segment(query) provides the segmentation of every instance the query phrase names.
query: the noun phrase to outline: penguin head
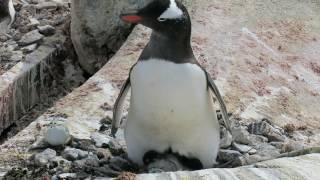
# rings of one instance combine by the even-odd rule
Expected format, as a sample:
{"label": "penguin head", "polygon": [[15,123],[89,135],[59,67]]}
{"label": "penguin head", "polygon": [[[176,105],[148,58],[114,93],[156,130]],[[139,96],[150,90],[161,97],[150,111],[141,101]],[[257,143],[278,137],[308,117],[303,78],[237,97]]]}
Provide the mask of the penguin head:
{"label": "penguin head", "polygon": [[120,17],[125,22],[137,24],[141,24],[154,30],[154,32],[167,37],[176,39],[181,38],[185,39],[186,38],[190,38],[191,34],[191,23],[189,15],[187,10],[185,6],[181,3],[176,0],[154,0],[148,4],[144,7],[140,9],[128,11],[121,14]]}

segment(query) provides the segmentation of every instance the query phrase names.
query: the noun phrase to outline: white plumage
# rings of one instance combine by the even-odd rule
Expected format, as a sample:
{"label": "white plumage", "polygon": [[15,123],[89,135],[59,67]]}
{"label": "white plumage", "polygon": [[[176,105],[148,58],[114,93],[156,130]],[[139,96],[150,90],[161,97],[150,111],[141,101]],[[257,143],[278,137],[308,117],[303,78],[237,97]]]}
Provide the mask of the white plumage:
{"label": "white plumage", "polygon": [[161,19],[173,19],[181,17],[183,15],[183,11],[178,7],[175,1],[176,0],[170,0],[170,5],[168,9],[162,13],[160,17],[158,18]]}
{"label": "white plumage", "polygon": [[172,151],[191,158],[196,158],[200,160],[205,168],[211,167],[215,162],[219,147],[220,136],[219,131],[219,126],[211,95],[207,88],[207,83],[204,71],[197,65],[189,63],[179,64],[162,60],[151,59],[146,61],[139,61],[135,66],[131,72],[131,80],[132,88],[130,106],[127,123],[125,129],[125,137],[128,149],[129,158],[138,164],[142,165],[143,157],[146,152],[153,150],[161,153],[171,148]]}
{"label": "white plumage", "polygon": [[9,10],[10,18],[11,18],[9,26],[11,26],[15,19],[15,16],[16,12],[14,8],[12,0],[9,0],[8,6]]}

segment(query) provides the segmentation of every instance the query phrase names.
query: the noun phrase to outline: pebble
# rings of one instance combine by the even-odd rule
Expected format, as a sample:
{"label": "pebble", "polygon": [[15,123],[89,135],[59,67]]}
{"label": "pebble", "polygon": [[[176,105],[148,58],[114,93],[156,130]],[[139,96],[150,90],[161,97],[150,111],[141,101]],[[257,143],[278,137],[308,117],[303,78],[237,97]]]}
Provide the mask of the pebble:
{"label": "pebble", "polygon": [[63,146],[69,142],[71,138],[68,128],[63,122],[51,122],[49,126],[45,135],[45,141],[49,143],[50,145],[55,146]]}
{"label": "pebble", "polygon": [[244,128],[246,127],[240,126],[238,127],[236,127],[232,128],[232,132],[233,138],[234,141],[242,144],[250,144],[251,140],[249,138],[249,132]]}
{"label": "pebble", "polygon": [[30,53],[34,51],[35,49],[36,51],[37,45],[38,44],[32,44],[27,46],[26,46],[22,48],[21,49],[23,53]]}
{"label": "pebble", "polygon": [[27,25],[31,30],[31,28],[36,27],[39,25],[40,25],[40,23],[37,19],[33,18],[31,18],[29,19],[30,23]]}
{"label": "pebble", "polygon": [[22,36],[22,37],[19,42],[18,40],[18,45],[22,46],[26,46],[31,44],[36,43],[42,40],[44,36],[41,34],[40,34],[38,30],[34,30],[32,31],[31,31]]}
{"label": "pebble", "polygon": [[268,138],[264,137],[265,136],[251,134],[249,136],[249,145],[255,145],[263,143],[267,143],[268,142]]}
{"label": "pebble", "polygon": [[108,158],[112,157],[112,155],[109,149],[101,148],[97,148],[95,153],[96,153],[99,159],[110,159]]}
{"label": "pebble", "polygon": [[117,140],[113,139],[112,139],[109,144],[109,148],[111,153],[116,156],[120,155],[124,153],[125,153],[124,145],[123,147]]}
{"label": "pebble", "polygon": [[120,157],[114,157],[110,159],[110,162],[109,167],[117,171],[129,171],[133,168],[132,167],[131,163],[127,160]]}
{"label": "pebble", "polygon": [[66,159],[60,156],[57,156],[50,160],[51,163],[55,163],[59,166],[71,166],[71,161],[69,161]]}
{"label": "pebble", "polygon": [[252,123],[248,126],[248,131],[252,134],[261,135],[266,136],[269,140],[270,141],[278,141],[282,142],[286,140],[283,130],[281,130],[281,128],[274,126],[272,126],[270,122],[267,120],[263,120],[258,122]]}
{"label": "pebble", "polygon": [[37,27],[40,33],[46,36],[49,36],[55,34],[55,28],[53,26],[49,25],[44,25],[46,26],[39,26]]}
{"label": "pebble", "polygon": [[260,144],[254,147],[258,150],[258,154],[263,156],[271,158],[276,158],[279,154],[280,156],[280,150],[270,144],[266,143],[262,143],[264,144]]}
{"label": "pebble", "polygon": [[50,160],[56,157],[57,154],[56,151],[48,148],[49,149],[47,149],[42,152],[35,155],[34,160],[36,164],[40,166],[44,166],[48,164],[49,160]]}
{"label": "pebble", "polygon": [[24,55],[23,55],[22,51],[14,51],[12,52],[13,54],[10,58],[11,61],[15,62],[19,62],[23,59]]}
{"label": "pebble", "polygon": [[238,156],[232,164],[234,167],[250,165],[258,162],[264,161],[269,159],[269,157],[265,157],[258,154],[253,155],[245,154],[246,155]]}
{"label": "pebble", "polygon": [[19,41],[22,37],[23,36],[21,32],[17,31],[15,31],[12,37],[13,40],[15,41]]}
{"label": "pebble", "polygon": [[110,138],[109,136],[99,133],[96,132],[91,135],[91,140],[95,143],[96,147],[100,147],[98,148],[105,147],[109,147],[109,144],[111,140],[111,136]]}
{"label": "pebble", "polygon": [[77,177],[77,174],[75,173],[64,173],[59,175],[58,174],[58,178],[62,179],[66,179],[75,178]]}
{"label": "pebble", "polygon": [[74,161],[73,166],[77,169],[82,169],[87,166],[92,167],[99,167],[99,160],[97,156],[92,154],[89,154],[87,158],[80,160],[78,160]]}
{"label": "pebble", "polygon": [[9,37],[4,35],[0,35],[0,42],[5,42],[10,39],[9,38]]}
{"label": "pebble", "polygon": [[36,7],[38,10],[47,9],[56,9],[58,7],[57,3],[53,2],[39,2],[36,6]]}
{"label": "pebble", "polygon": [[72,148],[67,147],[69,148],[67,148],[63,151],[62,156],[63,157],[68,160],[71,161],[79,160],[84,158],[88,157],[89,152],[78,149]]}
{"label": "pebble", "polygon": [[220,131],[220,138],[221,136],[220,143],[220,148],[225,149],[231,146],[232,142],[232,136],[230,132],[224,127],[222,127]]}
{"label": "pebble", "polygon": [[218,156],[218,160],[220,161],[227,162],[235,160],[236,158],[242,155],[240,152],[233,150],[227,150],[221,149],[219,152]]}
{"label": "pebble", "polygon": [[270,144],[278,149],[283,149],[281,148],[285,145],[284,144],[283,142],[270,142]]}
{"label": "pebble", "polygon": [[281,152],[284,153],[293,151],[302,150],[306,148],[306,147],[303,143],[290,140],[289,140],[285,142],[284,141],[282,148],[281,147]]}
{"label": "pebble", "polygon": [[236,143],[233,143],[233,148],[238,151],[242,153],[249,153],[250,155],[253,154],[257,153],[257,150],[250,146],[245,145]]}

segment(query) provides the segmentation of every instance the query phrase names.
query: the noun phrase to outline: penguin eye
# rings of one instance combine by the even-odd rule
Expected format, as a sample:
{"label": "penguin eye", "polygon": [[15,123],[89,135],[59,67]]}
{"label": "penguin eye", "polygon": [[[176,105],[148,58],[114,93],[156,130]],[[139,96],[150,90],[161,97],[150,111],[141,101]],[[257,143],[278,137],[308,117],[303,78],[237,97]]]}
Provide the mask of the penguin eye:
{"label": "penguin eye", "polygon": [[159,17],[158,20],[159,22],[163,22],[167,20],[166,18]]}

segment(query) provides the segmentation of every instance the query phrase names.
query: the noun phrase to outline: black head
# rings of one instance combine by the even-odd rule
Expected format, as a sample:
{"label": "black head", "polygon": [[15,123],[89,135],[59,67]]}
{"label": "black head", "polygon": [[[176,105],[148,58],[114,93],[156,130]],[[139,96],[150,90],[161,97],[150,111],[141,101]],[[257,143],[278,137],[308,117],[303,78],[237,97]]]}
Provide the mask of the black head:
{"label": "black head", "polygon": [[144,7],[140,9],[126,12],[121,15],[121,19],[126,22],[133,23],[138,23],[153,29],[154,33],[173,39],[180,40],[190,40],[191,32],[191,23],[189,15],[187,10],[183,4],[175,0],[155,0],[150,3]]}

